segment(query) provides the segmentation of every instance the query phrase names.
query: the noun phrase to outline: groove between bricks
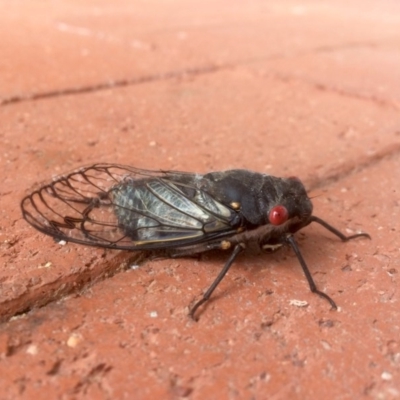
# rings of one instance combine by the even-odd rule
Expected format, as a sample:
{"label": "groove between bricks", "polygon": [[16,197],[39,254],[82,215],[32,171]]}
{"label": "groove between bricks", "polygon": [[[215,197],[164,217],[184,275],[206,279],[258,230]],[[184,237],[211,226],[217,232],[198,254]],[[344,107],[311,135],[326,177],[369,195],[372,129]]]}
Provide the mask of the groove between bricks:
{"label": "groove between bricks", "polygon": [[[177,71],[173,71],[161,74],[147,75],[141,77],[129,79],[124,79],[106,82],[80,87],[63,89],[45,92],[14,96],[0,100],[0,107],[23,102],[31,101],[75,95],[108,90],[115,88],[119,88],[160,81],[176,79],[184,79],[188,77],[205,75],[225,70],[229,70],[244,64],[230,65],[213,65]],[[306,84],[313,87],[318,90],[336,94],[344,97],[367,101],[382,107],[386,107],[398,110],[400,109],[400,103],[370,95],[364,95],[354,92],[348,91],[316,82],[289,75],[273,74],[274,78],[286,83],[295,80]]]}
{"label": "groove between bricks", "polygon": [[353,159],[336,167],[335,167],[324,176],[310,179],[304,182],[309,192],[316,189],[321,189],[333,183],[341,180],[349,176],[371,167],[385,159],[400,155],[400,142],[395,142],[377,151],[372,155],[368,155],[358,159],[356,164]]}
{"label": "groove between bricks", "polygon": [[32,310],[43,307],[70,295],[78,294],[88,289],[92,286],[117,274],[129,270],[129,265],[136,264],[142,264],[150,257],[148,252],[143,251],[141,252],[130,253],[126,251],[121,251],[116,253],[115,257],[103,263],[99,263],[97,259],[91,262],[84,271],[76,273],[66,274],[61,277],[37,286],[31,287],[27,285],[24,292],[17,297],[4,301],[0,303],[0,324],[5,322],[11,318],[27,313]]}
{"label": "groove between bricks", "polygon": [[159,74],[147,75],[141,77],[129,79],[123,79],[114,81],[104,82],[98,84],[79,87],[74,88],[70,88],[39,93],[35,93],[7,98],[0,101],[0,106],[4,106],[21,102],[38,100],[42,99],[72,95],[77,95],[87,93],[94,92],[135,85],[159,81],[175,79],[182,79],[193,76],[208,74],[231,67],[227,65],[223,66],[210,65],[201,67],[168,72]]}
{"label": "groove between bricks", "polygon": [[[92,85],[55,90],[46,92],[18,95],[0,100],[0,106],[4,106],[27,101],[31,101],[49,98],[75,95],[112,89],[159,81],[174,79],[183,79],[186,77],[203,75],[247,65],[256,64],[269,61],[283,59],[294,59],[300,57],[314,54],[335,52],[339,50],[358,48],[375,48],[379,46],[374,43],[353,42],[343,44],[327,46],[323,46],[289,55],[282,53],[271,54],[266,57],[260,57],[244,60],[238,60],[232,63],[218,65],[214,64],[157,74],[147,75],[135,78],[118,80],[100,83]],[[276,72],[275,78],[285,82],[293,79],[298,80],[310,85],[319,90],[336,93],[343,96],[369,101],[382,106],[388,106],[398,110],[400,106],[399,104],[372,96],[366,96],[332,87],[316,82],[310,81],[293,76],[287,75],[286,77]]]}

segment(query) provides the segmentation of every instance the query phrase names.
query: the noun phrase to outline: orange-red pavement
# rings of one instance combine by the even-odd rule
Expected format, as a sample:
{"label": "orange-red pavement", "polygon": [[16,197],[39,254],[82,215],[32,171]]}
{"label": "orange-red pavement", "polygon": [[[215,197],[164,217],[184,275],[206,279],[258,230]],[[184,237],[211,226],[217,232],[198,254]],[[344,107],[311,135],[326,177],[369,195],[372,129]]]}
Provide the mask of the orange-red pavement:
{"label": "orange-red pavement", "polygon": [[[89,2],[1,1],[0,6],[0,161],[2,180],[0,187],[0,399],[82,399],[383,399],[400,399],[400,3],[396,1],[253,1],[249,2],[209,1]],[[201,172],[239,167],[280,176],[296,175],[304,181],[313,199],[315,213],[347,234],[365,230],[372,238],[342,243],[321,227],[309,226],[296,236],[318,287],[330,295],[340,307],[333,312],[326,301],[311,293],[293,251],[286,248],[273,254],[242,253],[195,323],[188,316],[188,306],[213,282],[228,254],[211,252],[198,259],[148,259],[146,255],[86,247],[68,243],[64,247],[30,227],[21,217],[19,201],[41,182],[80,166],[100,161],[120,163],[151,169],[174,169]]]}

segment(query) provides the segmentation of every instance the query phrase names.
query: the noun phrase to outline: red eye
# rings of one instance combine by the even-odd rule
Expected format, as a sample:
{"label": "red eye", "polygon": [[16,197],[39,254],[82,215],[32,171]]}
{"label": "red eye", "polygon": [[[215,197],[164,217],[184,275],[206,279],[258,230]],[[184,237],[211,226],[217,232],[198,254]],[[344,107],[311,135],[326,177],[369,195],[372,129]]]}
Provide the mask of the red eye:
{"label": "red eye", "polygon": [[275,226],[281,225],[287,221],[289,216],[286,207],[285,207],[281,205],[277,205],[270,210],[269,215],[269,220],[272,225],[277,225]]}

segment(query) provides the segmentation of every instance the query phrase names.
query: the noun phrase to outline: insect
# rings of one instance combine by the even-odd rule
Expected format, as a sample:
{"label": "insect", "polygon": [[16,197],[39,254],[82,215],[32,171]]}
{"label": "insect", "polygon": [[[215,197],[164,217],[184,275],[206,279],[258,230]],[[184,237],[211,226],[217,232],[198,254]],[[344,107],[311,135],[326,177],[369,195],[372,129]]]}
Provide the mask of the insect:
{"label": "insect", "polygon": [[92,246],[115,249],[133,250],[164,249],[171,256],[187,256],[215,249],[231,250],[230,256],[216,279],[189,311],[194,320],[197,309],[208,300],[235,260],[249,242],[254,242],[263,250],[275,250],[286,244],[290,245],[298,259],[308,282],[311,291],[326,299],[335,310],[337,305],[328,295],[318,289],[292,234],[313,222],[321,225],[344,242],[359,237],[371,238],[366,232],[347,236],[323,220],[312,215],[313,206],[301,181],[295,177],[281,178],[244,170],[233,170],[200,174],[172,171],[150,171],[122,165],[103,163],[81,168],[44,185],[24,198],[21,203],[22,214],[26,221],[40,231],[57,239]]}

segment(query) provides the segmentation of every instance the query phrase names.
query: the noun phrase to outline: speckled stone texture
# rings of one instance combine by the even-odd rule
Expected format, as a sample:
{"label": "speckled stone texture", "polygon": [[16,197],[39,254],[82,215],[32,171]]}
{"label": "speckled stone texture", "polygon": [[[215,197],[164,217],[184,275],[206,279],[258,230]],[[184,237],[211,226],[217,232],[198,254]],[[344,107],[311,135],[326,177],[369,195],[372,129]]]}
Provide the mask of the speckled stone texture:
{"label": "speckled stone texture", "polygon": [[[0,229],[0,398],[99,399],[383,399],[400,399],[400,194],[400,3],[396,1],[253,1],[249,2],[209,1],[42,1],[0,1],[0,159],[2,175],[0,206],[2,221]],[[372,238],[343,243],[319,226],[309,226],[295,236],[319,288],[330,295],[340,307],[331,311],[326,301],[311,293],[297,260],[289,247],[272,254],[242,253],[201,313],[197,323],[188,317],[188,308],[213,281],[229,254],[218,251],[192,259],[151,258],[146,254],[90,248],[70,243],[62,246],[29,226],[21,217],[19,202],[29,191],[59,174],[96,161],[129,164],[144,168],[203,172],[240,167],[279,176],[299,176],[310,191],[316,214],[347,234],[365,230]]]}

